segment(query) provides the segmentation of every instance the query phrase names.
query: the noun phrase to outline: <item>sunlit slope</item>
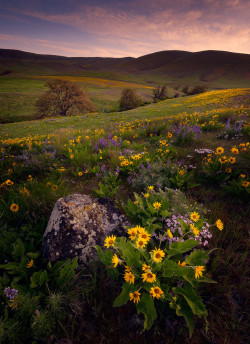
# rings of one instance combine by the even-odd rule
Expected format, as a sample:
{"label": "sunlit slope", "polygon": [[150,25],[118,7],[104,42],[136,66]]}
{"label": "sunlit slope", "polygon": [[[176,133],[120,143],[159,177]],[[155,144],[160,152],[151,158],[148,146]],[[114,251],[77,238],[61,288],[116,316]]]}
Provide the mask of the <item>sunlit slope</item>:
{"label": "sunlit slope", "polygon": [[192,122],[196,122],[199,118],[204,117],[204,119],[211,120],[218,115],[227,114],[247,118],[250,114],[250,88],[248,89],[233,89],[207,92],[199,95],[180,98],[163,101],[156,104],[152,104],[132,110],[124,112],[120,112],[109,114],[99,114],[97,113],[80,116],[50,118],[41,120],[22,122],[17,124],[13,123],[1,125],[1,139],[29,136],[48,134],[52,134],[61,130],[78,130],[97,129],[101,128],[108,131],[111,126],[124,124],[133,126],[133,122],[138,121],[153,120],[169,118],[173,121],[178,117],[184,124],[192,118]]}

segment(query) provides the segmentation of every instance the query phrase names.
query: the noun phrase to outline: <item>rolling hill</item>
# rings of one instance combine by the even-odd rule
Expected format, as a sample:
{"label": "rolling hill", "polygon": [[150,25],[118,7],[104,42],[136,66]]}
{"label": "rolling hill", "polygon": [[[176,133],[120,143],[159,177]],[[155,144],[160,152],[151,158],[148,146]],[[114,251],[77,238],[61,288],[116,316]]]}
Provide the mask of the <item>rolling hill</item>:
{"label": "rolling hill", "polygon": [[15,50],[0,49],[0,76],[13,74],[40,75],[62,75],[99,76],[119,80],[135,81],[148,84],[167,83],[172,86],[179,84],[183,85],[205,84],[214,88],[242,87],[246,87],[250,85],[250,55],[246,54],[234,53],[222,51],[204,51],[198,52],[176,51],[162,51],[135,58],[131,57],[117,58],[85,57],[67,57],[51,55],[45,55],[37,54]]}

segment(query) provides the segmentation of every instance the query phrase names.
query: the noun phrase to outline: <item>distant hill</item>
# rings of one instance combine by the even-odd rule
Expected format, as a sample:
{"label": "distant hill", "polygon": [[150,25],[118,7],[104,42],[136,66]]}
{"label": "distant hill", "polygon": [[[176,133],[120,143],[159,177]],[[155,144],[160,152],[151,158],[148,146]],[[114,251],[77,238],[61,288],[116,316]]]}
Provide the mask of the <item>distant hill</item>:
{"label": "distant hill", "polygon": [[34,75],[92,75],[98,77],[101,73],[105,73],[106,78],[134,81],[150,84],[165,83],[173,86],[178,84],[182,85],[207,84],[216,88],[231,87],[250,87],[250,55],[246,54],[234,53],[222,51],[204,51],[198,52],[176,51],[162,51],[135,58],[130,57],[120,58],[80,57],[67,57],[51,55],[45,55],[37,54],[15,50],[4,49],[0,49],[0,75],[19,74]]}

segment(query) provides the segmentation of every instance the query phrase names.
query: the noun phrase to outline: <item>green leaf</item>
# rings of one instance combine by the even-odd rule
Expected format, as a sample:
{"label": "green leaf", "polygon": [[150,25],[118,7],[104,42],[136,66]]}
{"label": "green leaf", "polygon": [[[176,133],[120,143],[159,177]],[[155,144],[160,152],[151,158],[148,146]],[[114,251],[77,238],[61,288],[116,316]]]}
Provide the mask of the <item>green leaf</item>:
{"label": "green leaf", "polygon": [[194,315],[206,317],[207,316],[207,312],[205,307],[203,303],[202,302],[201,298],[197,295],[192,287],[188,282],[184,288],[177,287],[173,288],[173,292],[177,294],[179,294],[183,296],[187,302],[190,308],[191,308]]}
{"label": "green leaf", "polygon": [[39,286],[42,286],[48,282],[48,276],[46,271],[42,271],[40,274],[39,279]]}
{"label": "green leaf", "polygon": [[37,259],[39,257],[40,253],[41,252],[29,252],[25,254],[28,255],[26,256],[32,259]]}
{"label": "green leaf", "polygon": [[97,250],[97,252],[98,256],[101,262],[105,264],[106,266],[110,266],[112,263],[113,252],[110,250],[102,251],[101,247],[97,245],[93,247]]}
{"label": "green leaf", "polygon": [[127,303],[130,298],[129,294],[135,289],[135,286],[133,284],[125,283],[124,283],[122,287],[122,291],[115,300],[113,304],[113,307],[119,307]]}
{"label": "green leaf", "polygon": [[176,313],[178,316],[182,316],[184,317],[186,322],[188,326],[190,338],[191,338],[193,332],[194,326],[194,321],[193,317],[192,312],[188,304],[185,299],[181,298],[178,303],[178,304],[181,308],[180,309],[176,309]]}
{"label": "green leaf", "polygon": [[183,242],[174,242],[169,246],[168,257],[169,258],[173,256],[178,254],[182,254],[188,251],[189,251],[194,248],[194,247],[199,245],[199,242],[195,240],[189,239]]}
{"label": "green leaf", "polygon": [[182,276],[186,275],[189,273],[189,269],[185,267],[180,267],[176,262],[169,260],[165,260],[162,266],[164,268],[163,275],[165,277]]}
{"label": "green leaf", "polygon": [[141,297],[141,298],[140,302],[136,304],[137,312],[138,314],[143,313],[145,317],[144,325],[144,329],[149,330],[152,326],[154,321],[157,317],[156,308],[155,310],[154,302],[152,298],[149,294],[143,293]]}
{"label": "green leaf", "polygon": [[194,250],[190,255],[185,258],[186,263],[192,266],[197,266],[204,265],[209,259],[209,254],[214,250],[208,251],[198,250]]}
{"label": "green leaf", "polygon": [[130,241],[126,241],[126,238],[124,237],[120,237],[122,238],[117,238],[116,245],[117,248],[121,250],[121,254],[128,266],[133,267],[131,266],[135,266],[139,268],[141,267],[141,265],[139,261],[140,259],[140,255],[137,249],[135,249],[135,248]]}
{"label": "green leaf", "polygon": [[76,257],[71,261],[67,261],[65,265],[61,268],[59,277],[57,281],[59,287],[64,286],[72,279],[78,266],[77,257]]}
{"label": "green leaf", "polygon": [[164,218],[166,218],[170,216],[172,214],[167,210],[162,210],[164,211],[160,212],[160,215]]}
{"label": "green leaf", "polygon": [[25,252],[25,248],[21,240],[19,239],[17,239],[16,243],[14,245],[14,249],[12,253],[13,257],[18,258],[22,257],[23,256]]}

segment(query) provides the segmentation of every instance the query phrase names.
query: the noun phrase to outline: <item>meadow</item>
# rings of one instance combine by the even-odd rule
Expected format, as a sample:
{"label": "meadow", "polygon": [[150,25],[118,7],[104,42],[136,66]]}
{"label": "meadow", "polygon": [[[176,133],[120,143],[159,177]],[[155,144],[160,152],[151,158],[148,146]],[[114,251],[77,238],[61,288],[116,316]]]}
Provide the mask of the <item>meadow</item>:
{"label": "meadow", "polygon": [[[248,334],[247,293],[249,286],[247,260],[247,242],[250,190],[250,88],[238,88],[206,92],[199,95],[171,99],[122,112],[98,112],[74,116],[25,121],[21,118],[22,108],[12,116],[17,123],[1,124],[0,233],[0,302],[0,337],[3,343],[67,343],[193,343],[246,343]],[[78,193],[110,198],[121,211],[128,216],[133,225],[121,238],[107,238],[105,250],[98,249],[100,261],[78,270],[76,260],[53,264],[46,262],[41,255],[42,238],[51,212],[57,199],[73,193]],[[74,78],[82,85],[99,94],[100,105],[116,107],[115,97],[125,83],[103,79],[98,81],[91,77]],[[32,84],[34,96],[44,90],[44,77],[37,76],[16,84],[16,92],[27,93]],[[148,96],[153,92],[148,85],[128,84]],[[13,92],[15,82],[6,78],[4,89]],[[148,271],[157,277],[151,280],[146,275]],[[144,281],[139,276],[143,269]]]}

